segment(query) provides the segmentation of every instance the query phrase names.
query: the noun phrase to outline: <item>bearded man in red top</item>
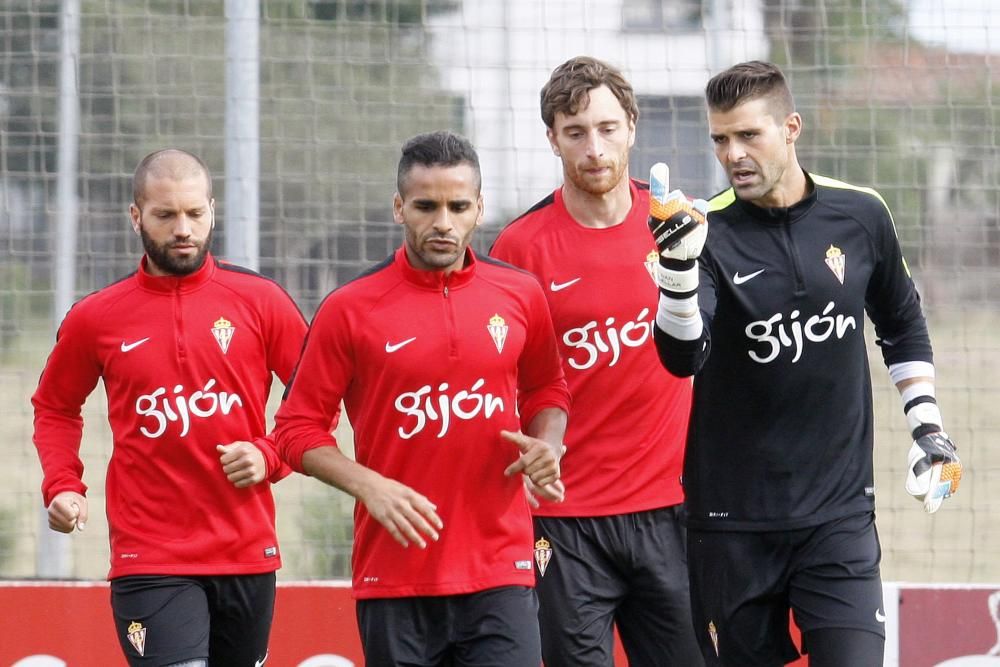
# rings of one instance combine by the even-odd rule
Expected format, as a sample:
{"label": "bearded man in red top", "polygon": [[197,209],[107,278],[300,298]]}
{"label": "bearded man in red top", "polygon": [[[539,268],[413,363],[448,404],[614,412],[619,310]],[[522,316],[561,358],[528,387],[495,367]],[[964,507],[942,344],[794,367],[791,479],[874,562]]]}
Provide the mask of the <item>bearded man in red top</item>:
{"label": "bearded man in red top", "polygon": [[633,88],[618,69],[592,57],[575,57],[556,68],[541,92],[541,113],[552,152],[562,161],[563,185],[512,222],[499,234],[490,255],[536,274],[543,286],[555,327],[574,408],[566,435],[565,484],[572,491],[563,504],[543,504],[534,511],[542,642],[546,667],[613,667],[613,628],[618,630],[631,667],[701,664],[690,615],[684,533],[680,513],[684,496],[681,473],[691,399],[691,382],[662,373],[653,340],[658,291],[654,277],[658,254],[647,227],[649,184],[629,177],[628,165],[639,112]]}
{"label": "bearded man in red top", "polygon": [[65,533],[83,529],[90,515],[79,451],[83,425],[81,407],[100,379],[105,387],[114,446],[107,472],[106,500],[111,546],[111,593],[117,635],[130,665],[249,666],[266,660],[275,589],[275,571],[280,565],[270,484],[289,473],[266,438],[265,408],[273,374],[288,382],[307,330],[305,320],[287,293],[273,282],[249,270],[216,260],[209,251],[215,219],[210,173],[200,158],[181,150],[168,149],[149,154],[136,168],[130,212],[133,229],[142,239],[145,253],[136,272],[80,300],[66,315],[32,401],[35,412],[34,440],[44,473],[42,489],[51,529]]}

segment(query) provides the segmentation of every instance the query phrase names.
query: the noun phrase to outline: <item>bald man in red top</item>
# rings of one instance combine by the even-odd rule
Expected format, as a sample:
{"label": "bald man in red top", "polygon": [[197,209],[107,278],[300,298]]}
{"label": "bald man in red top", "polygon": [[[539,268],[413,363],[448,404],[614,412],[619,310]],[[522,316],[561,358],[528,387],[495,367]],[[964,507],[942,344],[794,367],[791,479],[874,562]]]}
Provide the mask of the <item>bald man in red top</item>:
{"label": "bald man in red top", "polygon": [[62,532],[84,529],[89,513],[81,458],[82,406],[100,379],[105,386],[114,447],[107,471],[106,500],[110,539],[112,607],[119,641],[130,665],[226,665],[250,667],[265,661],[273,607],[276,569],[280,567],[271,484],[290,472],[266,439],[265,408],[273,374],[287,383],[304,339],[307,324],[291,298],[275,283],[251,271],[216,260],[209,251],[215,221],[210,174],[199,157],[170,148],[150,154],[140,163],[133,178],[134,200],[130,208],[133,229],[142,239],[145,253],[136,272],[80,300],[66,315],[32,401],[35,409],[34,439],[43,469],[43,493],[52,529]]}

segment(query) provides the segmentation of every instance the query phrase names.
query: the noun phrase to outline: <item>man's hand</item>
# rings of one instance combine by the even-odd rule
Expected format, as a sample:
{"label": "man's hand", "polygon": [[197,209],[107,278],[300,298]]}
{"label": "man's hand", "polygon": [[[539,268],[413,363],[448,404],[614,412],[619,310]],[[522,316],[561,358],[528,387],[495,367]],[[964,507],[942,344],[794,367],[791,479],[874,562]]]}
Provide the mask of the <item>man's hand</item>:
{"label": "man's hand", "polygon": [[920,436],[914,441],[908,454],[908,471],[905,485],[907,492],[923,502],[925,509],[928,513],[936,512],[944,500],[957,491],[963,470],[954,445],[945,432],[935,432]]}
{"label": "man's hand", "polygon": [[373,472],[365,482],[363,491],[359,492],[358,498],[365,506],[372,517],[385,527],[401,546],[408,547],[411,542],[424,549],[427,545],[424,535],[435,541],[439,539],[439,532],[443,527],[443,522],[436,513],[437,506],[427,498],[406,485]]}
{"label": "man's hand", "polygon": [[540,508],[540,499],[552,502],[562,502],[565,498],[565,488],[564,483],[560,480],[542,487],[535,486],[527,475],[522,475],[526,500],[531,508]]}
{"label": "man's hand", "polygon": [[88,518],[88,503],[86,498],[77,492],[66,491],[58,494],[54,497],[47,509],[49,528],[62,533],[71,533],[74,528],[83,532]]}
{"label": "man's hand", "polygon": [[[504,472],[505,476],[509,476],[519,473],[523,473],[537,489],[541,490],[558,481],[560,477],[560,471],[559,462],[566,449],[563,444],[554,444],[522,433],[502,430],[500,434],[503,438],[517,445],[521,453],[517,460],[506,468]],[[546,497],[546,493],[541,493],[542,497]]]}
{"label": "man's hand", "polygon": [[239,441],[227,445],[217,444],[217,450],[222,468],[228,480],[238,488],[245,488],[256,484],[264,480],[267,475],[267,466],[263,455],[255,445],[249,442]]}
{"label": "man's hand", "polygon": [[[684,262],[695,259],[701,254],[707,235],[707,201],[699,199],[691,201],[679,189],[669,192],[669,168],[662,162],[654,165],[650,171],[650,208],[648,224],[658,250],[662,258]],[[669,267],[675,269],[683,267]]]}

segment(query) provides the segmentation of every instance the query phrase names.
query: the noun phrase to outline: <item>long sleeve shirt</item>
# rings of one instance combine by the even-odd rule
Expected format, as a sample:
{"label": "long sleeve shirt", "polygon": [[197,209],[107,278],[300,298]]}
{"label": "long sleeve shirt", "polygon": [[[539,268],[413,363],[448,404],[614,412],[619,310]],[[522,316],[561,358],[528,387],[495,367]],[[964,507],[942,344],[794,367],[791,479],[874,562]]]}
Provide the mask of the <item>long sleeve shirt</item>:
{"label": "long sleeve shirt", "polygon": [[391,258],[328,295],[315,316],[295,377],[276,418],[275,439],[281,455],[294,469],[302,470],[302,455],[310,449],[337,444],[329,431],[342,399],[354,432],[356,460],[361,464],[416,490],[435,504],[444,526],[439,539],[423,549],[401,547],[360,502],[356,505],[353,559],[353,587],[356,598],[374,598],[462,594],[505,585],[534,585],[532,525],[520,475],[504,477],[504,469],[518,457],[517,447],[499,437],[501,429],[517,431],[545,408],[568,410],[568,395],[544,298],[532,275],[467,251],[465,267],[450,273],[414,270],[401,247]]}
{"label": "long sleeve shirt", "polygon": [[145,257],[137,272],[80,300],[66,315],[32,401],[35,412],[34,440],[44,473],[43,496],[47,506],[60,491],[87,492],[79,453],[83,426],[81,407],[100,379],[104,383],[113,442],[106,480],[106,502],[111,544],[110,578],[136,574],[220,575],[271,572],[280,566],[269,480],[240,490],[225,478],[216,445],[253,439],[264,454],[271,482],[289,472],[265,439],[265,408],[274,373],[287,384],[305,337],[306,322],[292,300],[277,284],[253,272],[218,261],[209,254],[201,268],[188,276],[154,276],[147,271]]}
{"label": "long sleeve shirt", "polygon": [[655,337],[664,365],[678,376],[694,375],[694,403],[684,473],[690,526],[711,530],[783,530],[812,526],[850,514],[874,510],[872,390],[864,327],[865,312],[871,318],[886,365],[908,361],[932,361],[932,352],[919,297],[905,265],[888,208],[878,193],[824,177],[806,175],[812,192],[790,208],[764,209],[736,198],[731,188],[710,201],[707,244],[699,260],[698,300],[704,327],[699,340],[681,341],[656,328]]}

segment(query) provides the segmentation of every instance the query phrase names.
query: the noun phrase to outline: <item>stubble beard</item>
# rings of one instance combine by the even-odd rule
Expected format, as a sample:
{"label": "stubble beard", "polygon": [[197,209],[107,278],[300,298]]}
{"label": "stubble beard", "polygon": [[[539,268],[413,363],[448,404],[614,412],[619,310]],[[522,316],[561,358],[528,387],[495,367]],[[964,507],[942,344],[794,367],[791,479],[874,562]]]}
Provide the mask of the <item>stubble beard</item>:
{"label": "stubble beard", "polygon": [[151,239],[143,228],[140,228],[140,235],[145,253],[150,262],[165,273],[177,276],[185,276],[195,272],[202,267],[211,244],[213,230],[210,230],[205,240],[198,245],[198,252],[190,258],[178,258],[170,255],[170,244],[158,244]]}
{"label": "stubble beard", "polygon": [[[443,236],[432,234],[419,239],[416,234],[408,229],[406,233],[406,242],[412,252],[421,262],[424,266],[430,269],[445,269],[453,265],[458,259],[464,255],[465,247],[460,239],[453,235]],[[435,251],[427,242],[436,239],[442,239],[446,238],[456,243],[454,250],[445,252]]]}
{"label": "stubble beard", "polygon": [[625,175],[627,160],[618,161],[612,161],[604,166],[610,167],[610,172],[607,176],[597,179],[589,178],[581,168],[574,168],[566,176],[575,188],[591,195],[602,196],[614,190],[622,181]]}

